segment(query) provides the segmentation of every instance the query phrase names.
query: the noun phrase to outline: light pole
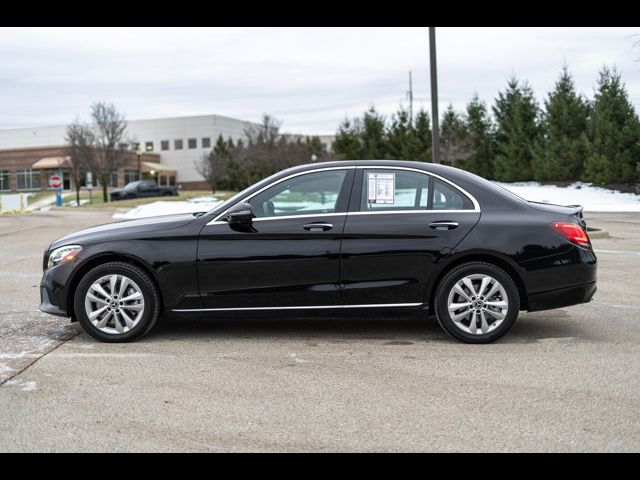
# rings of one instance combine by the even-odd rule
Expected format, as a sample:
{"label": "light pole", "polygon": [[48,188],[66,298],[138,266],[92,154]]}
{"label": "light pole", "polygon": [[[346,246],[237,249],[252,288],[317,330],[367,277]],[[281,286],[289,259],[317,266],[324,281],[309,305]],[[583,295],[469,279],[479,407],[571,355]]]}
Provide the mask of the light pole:
{"label": "light pole", "polygon": [[136,151],[137,159],[138,179],[138,180],[142,180],[141,163],[141,150],[139,144],[136,144],[135,151]]}
{"label": "light pole", "polygon": [[429,27],[429,38],[430,60],[431,88],[432,118],[432,161],[435,165],[440,163],[439,138],[439,124],[438,101],[437,79],[435,27]]}

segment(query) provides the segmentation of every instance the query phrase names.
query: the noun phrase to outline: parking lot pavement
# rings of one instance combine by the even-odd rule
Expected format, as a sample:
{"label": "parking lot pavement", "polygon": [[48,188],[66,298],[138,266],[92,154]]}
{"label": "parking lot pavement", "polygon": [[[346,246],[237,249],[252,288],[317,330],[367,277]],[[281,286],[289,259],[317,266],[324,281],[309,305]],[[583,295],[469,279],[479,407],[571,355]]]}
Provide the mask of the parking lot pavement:
{"label": "parking lot pavement", "polygon": [[[460,451],[639,451],[640,443],[640,301],[637,296],[640,255],[640,214],[588,214],[589,225],[609,230],[611,238],[593,240],[599,259],[599,290],[592,304],[522,315],[508,335],[492,345],[464,345],[445,336],[433,320],[219,320],[164,321],[148,336],[134,344],[103,344],[59,322],[71,338],[0,387],[0,450],[5,451]],[[9,296],[14,323],[34,327],[45,319],[35,314],[41,251],[48,241],[84,222],[97,223],[102,219],[75,217],[59,227],[60,218],[55,214],[11,220],[23,230],[8,234],[0,217],[0,259],[3,298]],[[22,276],[15,276],[14,254],[25,264]],[[52,224],[59,229],[53,234],[45,226]]]}

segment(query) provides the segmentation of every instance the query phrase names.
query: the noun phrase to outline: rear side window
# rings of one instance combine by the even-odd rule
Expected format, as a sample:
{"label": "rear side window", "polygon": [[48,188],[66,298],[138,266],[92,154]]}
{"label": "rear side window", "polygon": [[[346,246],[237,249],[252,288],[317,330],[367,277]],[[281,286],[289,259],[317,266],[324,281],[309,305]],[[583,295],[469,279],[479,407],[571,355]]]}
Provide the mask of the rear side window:
{"label": "rear side window", "polygon": [[434,182],[433,210],[473,210],[474,206],[469,198],[457,189],[449,184],[441,180],[436,178]]}
{"label": "rear side window", "polygon": [[418,172],[386,169],[364,169],[361,204],[361,211],[424,210],[428,208],[429,194],[429,176]]}

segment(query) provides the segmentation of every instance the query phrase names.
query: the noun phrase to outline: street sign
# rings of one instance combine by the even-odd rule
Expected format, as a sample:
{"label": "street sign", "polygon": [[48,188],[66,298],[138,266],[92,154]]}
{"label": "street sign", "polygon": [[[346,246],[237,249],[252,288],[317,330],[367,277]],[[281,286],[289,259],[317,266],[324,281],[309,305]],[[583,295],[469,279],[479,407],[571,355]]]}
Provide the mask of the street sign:
{"label": "street sign", "polygon": [[53,175],[49,177],[49,185],[51,188],[58,189],[62,186],[62,180],[61,176],[57,175]]}

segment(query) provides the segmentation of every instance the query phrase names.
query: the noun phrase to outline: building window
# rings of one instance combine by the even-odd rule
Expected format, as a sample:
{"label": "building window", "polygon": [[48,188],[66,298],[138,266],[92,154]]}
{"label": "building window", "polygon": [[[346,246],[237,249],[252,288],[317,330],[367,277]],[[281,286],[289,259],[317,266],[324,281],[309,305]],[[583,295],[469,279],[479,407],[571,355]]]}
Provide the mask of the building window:
{"label": "building window", "polygon": [[170,176],[169,179],[169,185],[171,186],[175,186],[176,184],[176,177],[174,176]]}
{"label": "building window", "polygon": [[119,143],[118,147],[122,150],[128,150],[129,148],[129,144],[127,143]]}
{"label": "building window", "polygon": [[23,190],[40,189],[40,171],[38,170],[35,171],[29,168],[27,169],[16,169],[17,185],[17,190]]}
{"label": "building window", "polygon": [[167,184],[167,177],[164,175],[160,175],[158,178],[160,187],[161,186],[166,186]]}
{"label": "building window", "polygon": [[169,143],[171,143],[167,140],[162,140],[161,143],[161,150],[164,151],[169,150]]}
{"label": "building window", "polygon": [[154,143],[152,142],[145,142],[145,151],[150,152],[154,150]]}
{"label": "building window", "polygon": [[125,170],[124,173],[124,179],[125,185],[131,182],[139,180],[139,172],[136,170]]}
{"label": "building window", "polygon": [[202,148],[210,148],[211,146],[211,138],[209,137],[203,137],[202,140]]}
{"label": "building window", "polygon": [[8,191],[10,188],[10,171],[8,170],[0,170],[0,191]]}
{"label": "building window", "polygon": [[178,139],[174,140],[174,149],[177,150],[182,150],[183,148],[183,140],[181,139]]}
{"label": "building window", "polygon": [[327,152],[328,150],[328,144],[324,142],[322,144],[321,142],[321,147],[322,151]]}
{"label": "building window", "polygon": [[109,187],[118,187],[118,172],[115,170],[111,172],[109,179]]}
{"label": "building window", "polygon": [[189,138],[188,141],[188,147],[189,149],[193,149],[197,148],[197,139],[195,138]]}

